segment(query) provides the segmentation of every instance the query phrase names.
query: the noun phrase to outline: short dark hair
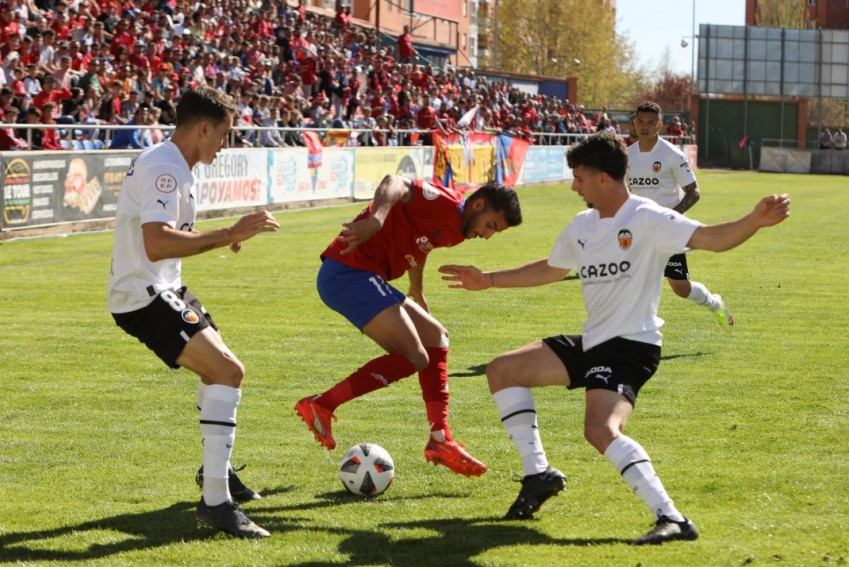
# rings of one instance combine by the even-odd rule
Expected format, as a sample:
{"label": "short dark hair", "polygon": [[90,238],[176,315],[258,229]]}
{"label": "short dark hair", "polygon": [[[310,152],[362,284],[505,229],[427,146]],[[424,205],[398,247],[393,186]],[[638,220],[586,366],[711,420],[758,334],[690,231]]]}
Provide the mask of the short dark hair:
{"label": "short dark hair", "polygon": [[190,126],[204,119],[209,120],[217,124],[231,120],[237,109],[231,97],[213,88],[204,86],[199,86],[185,92],[181,97],[177,105],[176,127]]}
{"label": "short dark hair", "polygon": [[513,189],[509,188],[502,184],[493,182],[483,185],[475,191],[467,198],[467,202],[477,199],[483,199],[486,204],[487,208],[496,212],[503,212],[506,221],[509,227],[519,226],[522,222],[522,215],[518,195]]}
{"label": "short dark hair", "polygon": [[662,110],[660,106],[656,103],[652,101],[644,101],[636,108],[635,114],[641,112],[648,112],[657,114],[659,119],[662,118]]}
{"label": "short dark hair", "polygon": [[628,163],[628,154],[623,141],[615,134],[608,132],[602,132],[593,135],[572,146],[567,154],[567,162],[570,168],[581,166],[603,172],[616,181],[624,180]]}

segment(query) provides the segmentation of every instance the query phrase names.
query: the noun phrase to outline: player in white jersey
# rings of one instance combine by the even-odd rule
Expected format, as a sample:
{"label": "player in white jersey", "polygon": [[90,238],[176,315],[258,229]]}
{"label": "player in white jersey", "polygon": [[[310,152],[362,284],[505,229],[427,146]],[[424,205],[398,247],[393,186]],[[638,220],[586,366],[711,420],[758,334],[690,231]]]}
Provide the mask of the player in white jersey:
{"label": "player in white jersey", "polygon": [[[678,148],[658,136],[663,125],[661,107],[653,102],[643,102],[637,109],[632,119],[638,141],[628,147],[628,162],[627,181],[632,193],[652,200],[663,206],[684,214],[700,199],[700,190],[686,156]],[[686,256],[682,253],[673,255],[668,261],[664,273],[671,288],[675,294],[709,308],[721,324],[732,326],[735,321],[720,295],[711,293],[703,284],[690,280]]]}
{"label": "player in white jersey", "polygon": [[591,208],[578,214],[559,236],[549,257],[512,269],[484,272],[472,266],[442,266],[443,279],[454,282],[451,286],[477,291],[493,287],[528,287],[561,281],[573,269],[579,274],[587,316],[582,335],[548,337],[497,357],[487,367],[487,379],[504,427],[520,454],[525,475],[519,495],[506,514],[507,519],[530,519],[545,501],[565,488],[565,474],[550,466],[540,438],[531,388],[547,386],[585,387],[584,436],[617,470],[657,518],[654,528],[632,543],[639,545],[678,539],[693,540],[699,536],[695,525],[678,511],[656,473],[643,446],[623,433],[641,387],[654,374],[660,361],[662,320],[656,316],[662,284],[661,269],[669,255],[690,248],[723,252],[742,243],[761,228],[777,224],[789,215],[789,196],[765,196],[747,217],[708,227],[629,192],[624,180],[628,157],[623,143],[614,135],[601,132],[572,148],[566,159],[574,174],[573,188]]}
{"label": "player in white jersey", "polygon": [[206,309],[186,288],[181,277],[181,258],[226,246],[238,253],[243,242],[261,232],[279,230],[279,225],[267,210],[245,215],[230,227],[201,232],[194,229],[196,215],[195,182],[191,169],[198,163],[210,164],[227,140],[235,107],[229,97],[207,86],[186,91],[178,103],[176,128],[170,140],[142,152],[132,163],[123,182],[117,206],[112,264],[107,293],[108,308],[120,327],[143,343],[172,368],[185,367],[199,376],[197,401],[203,445],[203,465],[197,477],[203,492],[197,511],[198,518],[208,525],[240,537],[267,537],[269,533],[251,521],[235,502],[259,499],[259,495],[242,484],[229,463],[235,436],[237,406],[240,400],[244,366],[226,346]]}

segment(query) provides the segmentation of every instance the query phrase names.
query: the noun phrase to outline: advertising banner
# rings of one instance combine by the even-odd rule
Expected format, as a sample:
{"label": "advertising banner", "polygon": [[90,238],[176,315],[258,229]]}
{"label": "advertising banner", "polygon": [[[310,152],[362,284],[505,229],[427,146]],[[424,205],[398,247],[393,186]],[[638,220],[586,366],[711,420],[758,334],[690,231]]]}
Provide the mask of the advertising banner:
{"label": "advertising banner", "polygon": [[425,170],[425,149],[421,147],[361,147],[356,149],[354,168],[356,179],[354,186],[354,197],[358,199],[371,199],[380,181],[388,174],[395,174],[410,178],[424,178]]}
{"label": "advertising banner", "polygon": [[308,168],[308,150],[304,148],[268,151],[268,175],[270,182],[269,203],[276,203],[341,198],[348,198],[352,196],[354,181],[354,149],[328,147],[323,149],[322,164],[316,168]]}
{"label": "advertising banner", "polygon": [[564,158],[565,152],[568,146],[530,146],[525,157],[522,181],[524,183],[533,183],[554,182],[559,181],[564,179]]}
{"label": "advertising banner", "polygon": [[221,150],[211,165],[197,164],[193,170],[196,180],[196,198],[199,211],[218,210],[239,207],[266,205],[267,198],[268,173],[267,169],[268,151],[264,149],[242,149]]}
{"label": "advertising banner", "polygon": [[5,153],[0,160],[3,173],[2,182],[2,228],[19,228],[88,220],[113,218],[121,183],[136,152],[111,152],[107,154],[95,152],[83,152],[67,153],[63,152],[37,153]]}

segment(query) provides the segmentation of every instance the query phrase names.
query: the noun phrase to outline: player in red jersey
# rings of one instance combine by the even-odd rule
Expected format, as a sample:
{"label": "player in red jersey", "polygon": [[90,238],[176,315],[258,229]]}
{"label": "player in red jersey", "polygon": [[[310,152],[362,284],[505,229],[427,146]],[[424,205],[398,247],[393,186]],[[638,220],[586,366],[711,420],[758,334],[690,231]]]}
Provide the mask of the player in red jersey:
{"label": "player in red jersey", "polygon": [[[384,356],[373,359],[343,380],[321,394],[302,398],[294,408],[321,444],[331,451],[337,445],[330,431],[335,409],[344,403],[418,372],[431,435],[425,449],[425,460],[446,466],[455,472],[468,476],[478,476],[486,472],[486,466],[472,457],[454,440],[448,425],[448,332],[429,312],[423,292],[423,270],[428,253],[435,248],[453,246],[471,238],[488,239],[496,233],[520,224],[522,220],[518,197],[513,190],[496,183],[484,185],[464,201],[459,192],[435,184],[389,175],[379,185],[371,202],[352,222],[343,225],[343,230],[321,255],[323,261],[317,277],[318,294],[328,306],[342,315],[387,352]],[[409,271],[411,300],[389,283],[402,275]]]}

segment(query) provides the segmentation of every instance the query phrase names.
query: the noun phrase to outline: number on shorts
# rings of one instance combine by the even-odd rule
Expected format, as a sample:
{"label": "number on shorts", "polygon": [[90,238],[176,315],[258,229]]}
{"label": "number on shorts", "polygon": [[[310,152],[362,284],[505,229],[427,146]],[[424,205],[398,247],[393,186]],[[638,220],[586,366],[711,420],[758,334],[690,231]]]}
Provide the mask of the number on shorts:
{"label": "number on shorts", "polygon": [[370,282],[374,284],[378,291],[383,297],[387,297],[388,293],[384,290],[381,284],[385,285],[381,278],[375,276],[369,278]]}
{"label": "number on shorts", "polygon": [[174,292],[170,290],[166,290],[161,293],[160,296],[172,309],[178,312],[182,312],[186,307],[185,302],[180,299]]}

